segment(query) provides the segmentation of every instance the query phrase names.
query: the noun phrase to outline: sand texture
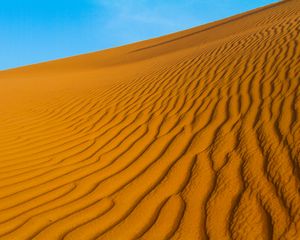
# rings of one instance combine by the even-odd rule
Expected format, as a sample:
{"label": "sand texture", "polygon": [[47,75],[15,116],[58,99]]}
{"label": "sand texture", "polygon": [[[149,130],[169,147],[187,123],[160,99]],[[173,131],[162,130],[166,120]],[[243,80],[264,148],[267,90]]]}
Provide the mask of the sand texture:
{"label": "sand texture", "polygon": [[162,37],[117,48],[55,61],[0,72],[0,239],[14,240],[33,239],[45,240],[50,239],[103,239],[116,240],[139,239],[181,239],[185,240],[204,239],[220,240],[225,239],[300,239],[300,0],[291,0],[277,3],[220,21]]}

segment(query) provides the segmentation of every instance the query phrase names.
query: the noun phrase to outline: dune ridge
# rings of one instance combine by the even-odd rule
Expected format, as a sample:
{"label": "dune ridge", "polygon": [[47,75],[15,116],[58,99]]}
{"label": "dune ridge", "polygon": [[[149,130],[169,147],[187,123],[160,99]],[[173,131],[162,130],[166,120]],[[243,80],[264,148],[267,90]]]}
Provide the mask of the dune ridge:
{"label": "dune ridge", "polygon": [[95,53],[0,72],[0,239],[217,239],[300,239],[300,11],[300,0],[290,0],[281,2],[213,23],[163,37]]}

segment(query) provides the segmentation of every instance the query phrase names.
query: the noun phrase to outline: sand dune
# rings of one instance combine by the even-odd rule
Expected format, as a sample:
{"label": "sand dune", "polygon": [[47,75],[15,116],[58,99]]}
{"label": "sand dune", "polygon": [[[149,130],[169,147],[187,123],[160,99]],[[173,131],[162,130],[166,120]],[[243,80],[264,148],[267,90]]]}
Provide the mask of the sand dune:
{"label": "sand dune", "polygon": [[300,0],[290,0],[271,5],[220,21],[163,37],[95,53],[0,72],[0,239],[111,239],[115,240],[142,239],[300,239],[300,32]]}

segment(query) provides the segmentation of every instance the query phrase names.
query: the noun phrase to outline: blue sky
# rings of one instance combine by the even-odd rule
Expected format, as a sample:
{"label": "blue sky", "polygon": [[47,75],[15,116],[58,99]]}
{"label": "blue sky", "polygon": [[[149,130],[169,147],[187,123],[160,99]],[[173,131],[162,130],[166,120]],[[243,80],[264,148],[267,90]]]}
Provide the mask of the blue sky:
{"label": "blue sky", "polygon": [[258,7],[276,2],[275,0],[192,0],[0,0],[0,70],[36,63],[118,46],[182,30],[220,19]]}

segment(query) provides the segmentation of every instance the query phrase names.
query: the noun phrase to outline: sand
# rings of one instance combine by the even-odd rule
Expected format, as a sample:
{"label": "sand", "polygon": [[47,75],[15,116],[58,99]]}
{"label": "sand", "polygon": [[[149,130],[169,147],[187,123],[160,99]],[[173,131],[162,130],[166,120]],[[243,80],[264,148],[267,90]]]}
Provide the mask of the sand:
{"label": "sand", "polygon": [[66,239],[108,239],[115,240],[138,239],[218,239],[300,239],[300,1],[292,0],[277,3],[223,20],[170,35],[117,48],[55,61],[0,72],[0,239]]}

